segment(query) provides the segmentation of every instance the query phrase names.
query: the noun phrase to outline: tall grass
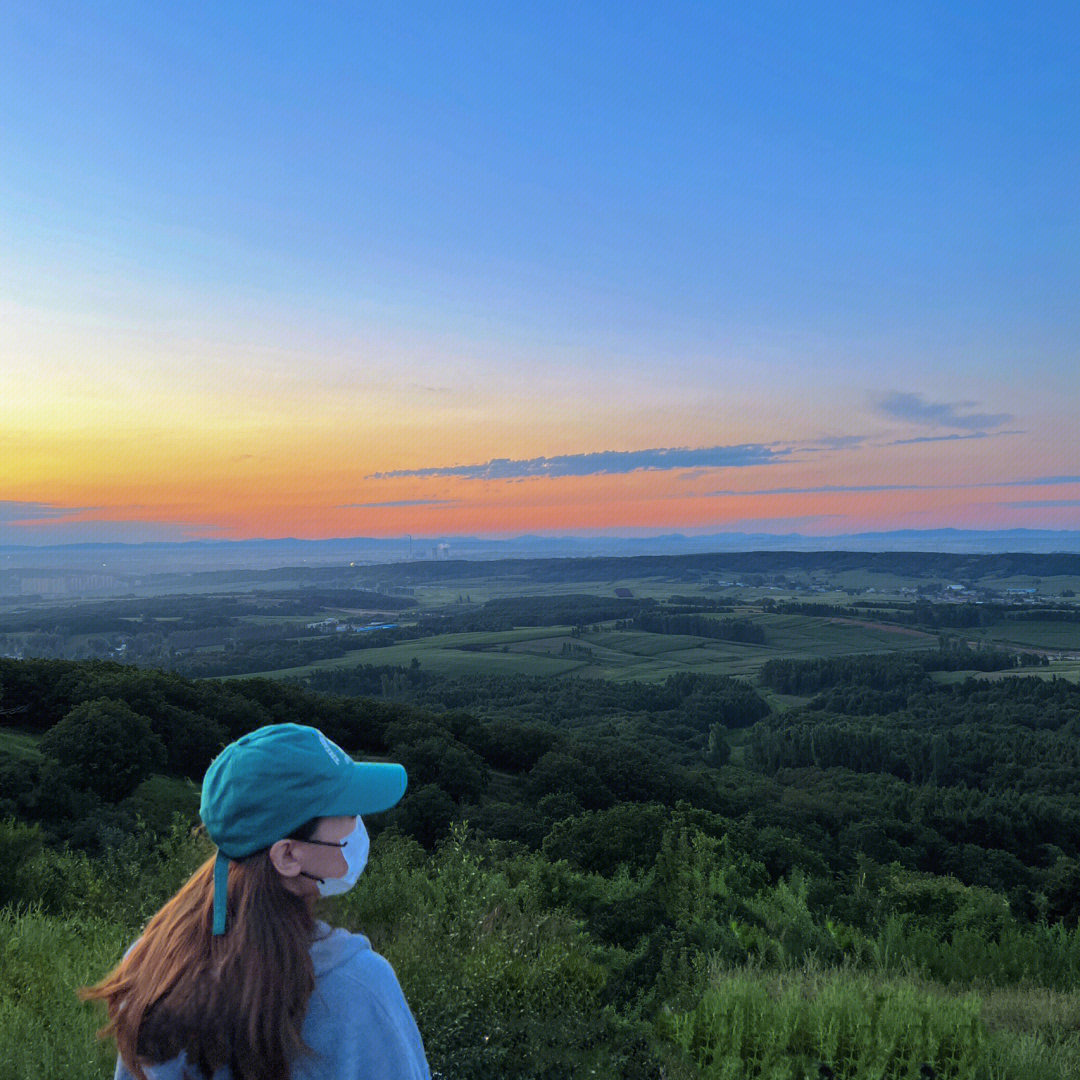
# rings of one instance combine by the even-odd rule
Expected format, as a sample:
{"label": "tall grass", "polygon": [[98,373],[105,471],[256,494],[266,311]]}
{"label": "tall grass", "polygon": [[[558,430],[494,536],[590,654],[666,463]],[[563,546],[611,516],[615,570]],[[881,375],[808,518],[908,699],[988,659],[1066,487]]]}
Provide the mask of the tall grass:
{"label": "tall grass", "polygon": [[[808,1080],[831,1075],[838,1080],[924,1080],[932,1075],[943,1080],[1071,1080],[1080,1075],[1080,1045],[1075,1034],[1061,1039],[1029,1013],[1013,1018],[1014,1025],[991,1024],[983,999],[973,993],[951,996],[930,984],[844,969],[810,970],[779,973],[750,969],[717,971],[695,1008],[667,1017],[663,1024],[669,1038],[681,1048],[694,1072],[705,1080]],[[1028,1031],[1016,1030],[1017,1019]],[[1001,1021],[1000,1008],[992,1014]]]}
{"label": "tall grass", "polygon": [[34,909],[19,914],[0,908],[0,1080],[87,1080],[112,1076],[115,1059],[114,1048],[95,1039],[95,1032],[104,1022],[104,1010],[81,1005],[75,998],[75,988],[96,980],[116,963],[128,942],[126,929],[99,919],[49,917]]}
{"label": "tall grass", "polygon": [[1064,991],[1080,985],[1080,928],[1057,924],[1038,923],[1027,926],[1009,925],[992,937],[971,928],[961,928],[946,935],[930,929],[911,926],[901,917],[892,917],[870,942],[867,959],[876,967],[897,972],[910,971],[951,986],[1001,987],[1022,984],[1031,984]]}

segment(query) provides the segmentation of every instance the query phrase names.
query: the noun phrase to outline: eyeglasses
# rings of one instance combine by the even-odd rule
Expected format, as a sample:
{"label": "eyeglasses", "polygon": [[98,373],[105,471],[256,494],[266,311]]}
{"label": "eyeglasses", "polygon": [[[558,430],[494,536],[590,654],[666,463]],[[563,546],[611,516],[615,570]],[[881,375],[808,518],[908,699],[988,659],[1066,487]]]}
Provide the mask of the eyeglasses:
{"label": "eyeglasses", "polygon": [[295,839],[300,839],[300,842],[316,844],[335,847],[340,849],[346,847],[346,841],[331,842],[312,839],[308,839],[292,838]]}

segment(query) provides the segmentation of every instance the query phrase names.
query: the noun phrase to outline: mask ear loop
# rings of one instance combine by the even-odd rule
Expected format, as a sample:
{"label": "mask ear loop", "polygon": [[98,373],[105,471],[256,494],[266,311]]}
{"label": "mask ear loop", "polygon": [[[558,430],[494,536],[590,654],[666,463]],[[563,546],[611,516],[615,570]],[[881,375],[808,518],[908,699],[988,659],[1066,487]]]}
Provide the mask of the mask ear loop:
{"label": "mask ear loop", "polygon": [[[346,841],[330,842],[313,839],[304,839],[299,842],[318,844],[324,846],[329,846],[342,849],[346,846]],[[301,870],[299,875],[304,876],[321,884],[326,880]]]}

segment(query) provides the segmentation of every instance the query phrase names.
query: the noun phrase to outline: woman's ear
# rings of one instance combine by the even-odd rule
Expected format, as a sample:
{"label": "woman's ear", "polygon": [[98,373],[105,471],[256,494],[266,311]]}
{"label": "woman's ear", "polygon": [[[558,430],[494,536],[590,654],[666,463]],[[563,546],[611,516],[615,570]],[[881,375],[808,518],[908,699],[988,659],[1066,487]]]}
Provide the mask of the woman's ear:
{"label": "woman's ear", "polygon": [[296,845],[289,839],[284,839],[276,842],[270,847],[268,852],[270,860],[275,869],[284,877],[291,878],[298,876],[301,871],[301,866]]}

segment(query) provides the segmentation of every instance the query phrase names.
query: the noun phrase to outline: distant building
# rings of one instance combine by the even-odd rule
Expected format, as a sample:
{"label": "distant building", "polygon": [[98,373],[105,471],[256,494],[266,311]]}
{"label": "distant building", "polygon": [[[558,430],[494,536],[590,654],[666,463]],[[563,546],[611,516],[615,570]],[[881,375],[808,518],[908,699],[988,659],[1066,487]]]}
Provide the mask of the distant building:
{"label": "distant building", "polygon": [[619,587],[614,590],[616,597],[625,598],[633,598],[633,592],[629,588]]}
{"label": "distant building", "polygon": [[52,574],[40,575],[34,576],[20,576],[18,589],[6,588],[5,593],[17,592],[23,595],[63,596],[106,592],[113,591],[121,587],[121,581],[116,577],[105,574]]}

